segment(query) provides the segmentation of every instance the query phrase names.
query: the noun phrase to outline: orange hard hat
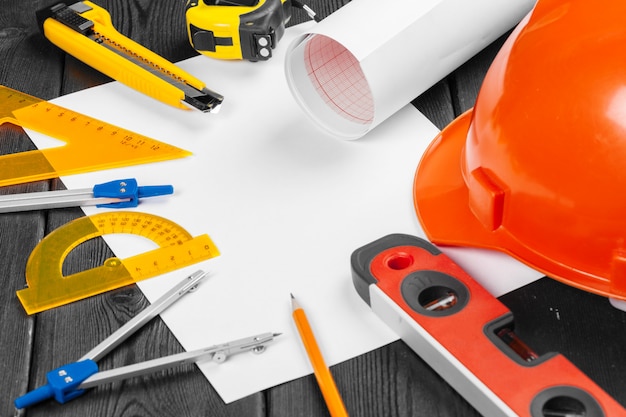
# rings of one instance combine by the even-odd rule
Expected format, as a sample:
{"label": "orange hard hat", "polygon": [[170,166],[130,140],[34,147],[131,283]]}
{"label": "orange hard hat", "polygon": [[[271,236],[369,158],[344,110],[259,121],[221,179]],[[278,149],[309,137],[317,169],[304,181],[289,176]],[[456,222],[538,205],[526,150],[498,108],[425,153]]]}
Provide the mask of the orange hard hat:
{"label": "orange hard hat", "polygon": [[487,72],[473,109],[460,116],[436,137],[420,161],[414,181],[414,200],[418,217],[428,238],[436,244],[481,247],[503,251],[551,277],[584,290],[626,301],[626,55],[622,52],[626,41],[626,1],[602,2],[539,0],[535,7],[510,35]]}

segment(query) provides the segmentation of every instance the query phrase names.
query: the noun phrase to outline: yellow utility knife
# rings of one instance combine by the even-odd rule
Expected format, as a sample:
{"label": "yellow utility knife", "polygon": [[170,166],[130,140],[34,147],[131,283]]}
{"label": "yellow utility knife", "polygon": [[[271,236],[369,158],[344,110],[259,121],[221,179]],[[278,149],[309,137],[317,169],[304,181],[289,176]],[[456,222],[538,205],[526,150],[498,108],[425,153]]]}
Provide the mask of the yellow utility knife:
{"label": "yellow utility knife", "polygon": [[54,44],[78,59],[116,80],[149,96],[167,104],[184,109],[191,107],[206,112],[217,112],[223,100],[223,96],[207,88],[204,83],[152,51],[119,33],[113,26],[110,14],[104,9],[89,1],[81,1],[68,6],[64,3],[58,3],[37,12],[37,19],[44,35]]}

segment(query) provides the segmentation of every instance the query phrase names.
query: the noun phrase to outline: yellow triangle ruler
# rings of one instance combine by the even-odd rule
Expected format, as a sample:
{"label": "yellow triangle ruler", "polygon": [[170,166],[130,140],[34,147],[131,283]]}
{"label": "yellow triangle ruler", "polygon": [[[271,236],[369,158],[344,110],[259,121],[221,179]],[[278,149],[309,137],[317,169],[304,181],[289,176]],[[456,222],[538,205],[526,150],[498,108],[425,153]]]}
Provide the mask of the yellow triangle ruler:
{"label": "yellow triangle ruler", "polygon": [[0,85],[0,124],[9,123],[33,130],[65,142],[64,146],[0,156],[0,186],[4,186],[93,171],[167,160],[189,156],[191,152],[176,147],[62,107],[4,86]]}
{"label": "yellow triangle ruler", "polygon": [[[208,235],[193,237],[185,229],[165,218],[141,212],[119,211],[112,211],[79,218],[60,227],[45,237],[32,252],[26,265],[26,276],[27,288],[17,291],[17,295],[27,313],[32,314],[118,288],[218,256],[219,252]],[[64,261],[69,253],[80,244],[90,239],[113,233],[133,234],[145,237],[158,245],[156,249],[136,255],[123,260],[116,257],[108,259],[101,266],[64,277],[62,269]]]}

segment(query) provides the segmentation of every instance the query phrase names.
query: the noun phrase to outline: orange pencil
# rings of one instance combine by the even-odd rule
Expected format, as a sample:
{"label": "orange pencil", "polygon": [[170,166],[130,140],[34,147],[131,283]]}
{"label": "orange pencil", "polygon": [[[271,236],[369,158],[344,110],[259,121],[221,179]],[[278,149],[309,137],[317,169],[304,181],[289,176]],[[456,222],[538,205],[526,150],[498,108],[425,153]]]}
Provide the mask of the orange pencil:
{"label": "orange pencil", "polygon": [[331,373],[324,360],[304,311],[295,299],[291,294],[292,310],[292,315],[304,346],[313,368],[316,379],[329,411],[332,417],[348,417],[348,414]]}

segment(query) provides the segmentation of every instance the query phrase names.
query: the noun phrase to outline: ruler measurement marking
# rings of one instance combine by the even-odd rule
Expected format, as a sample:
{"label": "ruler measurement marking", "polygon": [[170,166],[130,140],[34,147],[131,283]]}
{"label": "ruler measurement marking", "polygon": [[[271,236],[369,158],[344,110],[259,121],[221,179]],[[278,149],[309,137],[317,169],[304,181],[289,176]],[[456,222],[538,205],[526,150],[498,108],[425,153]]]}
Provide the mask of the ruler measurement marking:
{"label": "ruler measurement marking", "polygon": [[[28,314],[31,314],[117,288],[217,256],[219,252],[208,235],[193,236],[177,224],[161,217],[139,212],[123,212],[115,211],[79,218],[57,229],[40,242],[29,259],[26,270],[28,288],[18,291],[18,296]],[[158,248],[125,259],[113,258],[107,259],[101,266],[64,277],[61,268],[68,254],[81,243],[94,238],[117,233],[123,233],[144,236],[156,243]],[[153,228],[163,233],[154,233],[149,230]]]}
{"label": "ruler measurement marking", "polygon": [[64,142],[61,146],[0,156],[0,165],[4,174],[0,178],[0,186],[10,185],[53,178],[80,173],[167,160],[189,156],[191,152],[74,111],[0,85],[0,97],[7,98],[0,101],[0,124],[8,122],[24,128],[31,129]]}

